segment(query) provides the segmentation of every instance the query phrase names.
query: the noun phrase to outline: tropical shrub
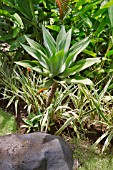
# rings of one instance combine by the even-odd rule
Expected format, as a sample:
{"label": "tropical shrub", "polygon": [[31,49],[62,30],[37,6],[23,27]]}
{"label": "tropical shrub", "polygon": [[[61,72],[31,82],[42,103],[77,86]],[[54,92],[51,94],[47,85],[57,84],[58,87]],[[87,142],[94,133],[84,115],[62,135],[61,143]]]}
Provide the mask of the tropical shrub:
{"label": "tropical shrub", "polygon": [[100,58],[89,58],[85,59],[75,62],[78,55],[78,54],[86,48],[90,42],[90,37],[87,37],[79,42],[75,43],[72,47],[70,47],[71,37],[71,29],[66,33],[64,25],[62,28],[57,37],[56,42],[48,30],[43,26],[43,35],[45,48],[44,48],[39,44],[32,40],[26,36],[27,41],[30,46],[22,44],[23,47],[36,61],[25,60],[23,61],[16,62],[17,64],[28,68],[28,67],[36,71],[40,74],[47,77],[49,86],[52,85],[52,87],[50,95],[48,98],[47,102],[47,106],[51,105],[50,104],[57,87],[58,83],[58,82],[75,83],[81,83],[91,85],[92,83],[90,79],[85,78],[80,75],[80,71],[81,71],[91,66],[96,63],[98,63],[101,61]]}

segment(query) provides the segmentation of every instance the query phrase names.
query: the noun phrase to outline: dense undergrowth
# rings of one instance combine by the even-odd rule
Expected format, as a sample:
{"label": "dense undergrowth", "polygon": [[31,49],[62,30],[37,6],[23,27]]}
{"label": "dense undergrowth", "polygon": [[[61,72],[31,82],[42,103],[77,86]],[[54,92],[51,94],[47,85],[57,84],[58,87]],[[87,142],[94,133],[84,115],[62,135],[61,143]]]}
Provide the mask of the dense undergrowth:
{"label": "dense undergrowth", "polygon": [[[58,135],[65,133],[71,136],[76,135],[79,139],[82,133],[87,134],[96,131],[97,135],[94,141],[93,147],[96,147],[102,140],[103,142],[102,152],[104,152],[109,145],[113,137],[113,79],[112,75],[113,71],[113,62],[112,58],[113,54],[113,1],[103,0],[69,0],[45,1],[28,0],[1,0],[0,5],[0,84],[1,100],[6,100],[7,104],[6,108],[13,106],[16,120],[20,119],[22,121],[21,128],[26,128],[27,133],[33,131],[43,131]],[[26,9],[22,7],[26,5]]]}

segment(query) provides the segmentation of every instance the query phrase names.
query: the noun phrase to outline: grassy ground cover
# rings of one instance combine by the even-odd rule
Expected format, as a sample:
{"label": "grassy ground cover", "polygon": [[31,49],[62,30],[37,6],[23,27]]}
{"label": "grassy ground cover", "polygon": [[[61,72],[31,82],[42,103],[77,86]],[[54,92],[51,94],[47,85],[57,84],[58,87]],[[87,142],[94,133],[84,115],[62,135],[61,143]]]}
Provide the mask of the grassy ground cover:
{"label": "grassy ground cover", "polygon": [[3,135],[12,133],[16,132],[16,124],[14,116],[11,115],[11,114],[4,112],[1,108],[0,111],[0,135]]}
{"label": "grassy ground cover", "polygon": [[96,149],[96,150],[91,149],[91,142],[90,144],[89,139],[84,139],[86,140],[74,140],[75,147],[74,150],[74,157],[78,160],[79,164],[78,170],[112,170],[113,168],[113,157],[112,153],[113,149],[112,148],[107,151],[106,153],[102,154],[101,155],[100,150],[101,146],[97,148]]}

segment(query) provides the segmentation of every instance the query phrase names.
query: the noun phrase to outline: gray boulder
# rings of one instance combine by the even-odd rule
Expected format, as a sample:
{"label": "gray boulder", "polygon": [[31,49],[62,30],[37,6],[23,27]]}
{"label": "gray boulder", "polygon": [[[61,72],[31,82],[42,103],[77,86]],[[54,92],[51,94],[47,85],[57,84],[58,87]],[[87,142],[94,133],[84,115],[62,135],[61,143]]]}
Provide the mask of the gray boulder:
{"label": "gray boulder", "polygon": [[62,138],[39,132],[35,132],[35,133],[26,134],[20,135],[22,134],[15,134],[3,136],[0,137],[0,170],[72,170],[73,168],[73,159],[71,150],[69,146]]}

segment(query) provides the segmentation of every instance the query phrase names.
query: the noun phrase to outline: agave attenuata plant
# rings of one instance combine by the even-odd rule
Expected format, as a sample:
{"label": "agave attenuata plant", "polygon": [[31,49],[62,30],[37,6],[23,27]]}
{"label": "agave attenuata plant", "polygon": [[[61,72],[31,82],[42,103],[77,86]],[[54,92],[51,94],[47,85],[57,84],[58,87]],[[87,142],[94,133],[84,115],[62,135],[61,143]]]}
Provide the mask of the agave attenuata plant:
{"label": "agave attenuata plant", "polygon": [[28,67],[47,77],[48,77],[49,83],[51,86],[52,84],[51,92],[48,98],[47,102],[47,106],[49,106],[56,90],[58,83],[59,82],[74,83],[78,84],[79,83],[90,85],[92,85],[93,84],[91,80],[87,78],[80,76],[80,72],[96,63],[98,63],[101,61],[100,58],[92,58],[82,59],[76,62],[76,59],[79,53],[83,51],[88,45],[90,42],[90,37],[87,37],[80,41],[76,43],[72,46],[70,48],[72,28],[67,32],[66,33],[65,28],[63,25],[58,35],[57,34],[56,42],[55,40],[48,30],[43,26],[42,25],[44,43],[44,47],[42,46],[38,43],[31,39],[26,36],[25,37],[29,45],[30,46],[22,44],[23,48],[36,60],[31,61],[29,60],[25,60],[16,62],[17,64],[28,68]]}

